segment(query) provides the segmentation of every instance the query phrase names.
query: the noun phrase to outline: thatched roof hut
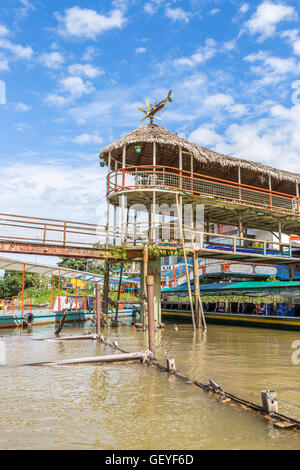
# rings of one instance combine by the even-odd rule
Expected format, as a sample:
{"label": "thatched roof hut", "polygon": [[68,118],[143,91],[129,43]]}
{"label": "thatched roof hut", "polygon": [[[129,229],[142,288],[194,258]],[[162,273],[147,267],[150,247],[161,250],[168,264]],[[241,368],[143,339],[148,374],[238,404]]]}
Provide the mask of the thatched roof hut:
{"label": "thatched roof hut", "polygon": [[[191,156],[193,160],[193,171],[206,175],[215,177],[231,181],[238,181],[238,174],[240,170],[241,183],[265,188],[269,188],[269,178],[271,178],[272,186],[273,190],[289,194],[296,195],[296,184],[300,182],[300,174],[290,172],[276,169],[262,164],[225,155],[202,147],[186,140],[171,132],[160,125],[149,124],[147,125],[141,125],[120,139],[104,148],[99,155],[101,159],[108,163],[108,156],[110,151],[112,159],[118,162],[120,167],[122,164],[122,150],[125,143],[126,147],[126,166],[133,166],[152,165],[153,159],[153,144],[155,141],[157,145],[156,156],[156,164],[166,166],[178,168],[178,162],[179,146],[181,146],[183,154],[182,169],[190,172],[191,166]],[[140,144],[142,148],[141,154],[136,154],[135,147]]]}

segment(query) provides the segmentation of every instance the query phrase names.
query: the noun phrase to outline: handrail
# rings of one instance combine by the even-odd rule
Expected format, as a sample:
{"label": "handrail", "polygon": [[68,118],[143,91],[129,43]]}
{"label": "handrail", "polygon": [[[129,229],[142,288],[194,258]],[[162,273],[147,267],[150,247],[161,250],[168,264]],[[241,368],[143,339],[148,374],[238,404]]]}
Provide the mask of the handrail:
{"label": "handrail", "polygon": [[[177,190],[184,193],[197,194],[203,196],[208,196],[229,201],[233,203],[264,208],[274,212],[285,213],[300,216],[300,198],[290,194],[268,189],[213,177],[197,173],[166,166],[140,165],[120,168],[109,173],[107,177],[107,197],[125,190],[151,189],[155,188],[173,190]],[[135,180],[126,182],[126,174]],[[138,175],[145,178],[145,181],[137,180]],[[119,184],[118,178],[122,174],[122,183]],[[152,181],[146,181],[148,176],[152,176]]]}

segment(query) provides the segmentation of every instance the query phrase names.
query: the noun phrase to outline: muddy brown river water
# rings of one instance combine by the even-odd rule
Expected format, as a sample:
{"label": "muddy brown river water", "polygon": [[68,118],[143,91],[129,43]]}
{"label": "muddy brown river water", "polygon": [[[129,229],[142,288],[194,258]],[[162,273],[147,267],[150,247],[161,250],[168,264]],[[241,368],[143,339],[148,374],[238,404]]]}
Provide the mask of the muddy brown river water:
{"label": "muddy brown river water", "polygon": [[[143,366],[138,363],[124,363],[120,364],[86,365],[27,368],[0,367],[0,408],[1,414],[0,449],[150,449],[161,450],[184,449],[300,449],[300,432],[275,429],[270,421],[236,406],[223,404],[194,385],[186,384],[153,368]],[[206,333],[192,331],[191,325],[178,325],[178,333],[170,325],[157,333],[158,349],[158,359],[163,361],[165,349],[175,358],[177,369],[184,374],[204,382],[212,378],[227,391],[260,404],[260,391],[267,388],[273,388],[278,391],[279,411],[300,419],[300,366],[292,363],[292,342],[300,339],[300,333],[235,327],[209,325]],[[94,341],[78,341],[66,342],[34,341],[35,338],[52,335],[55,326],[35,326],[31,332],[21,332],[17,330],[0,330],[1,340],[5,342],[7,366],[24,362],[58,360],[111,353],[111,349]],[[107,335],[118,339],[120,347],[132,352],[147,349],[147,335],[128,325],[106,331]],[[82,334],[83,325],[71,326],[64,327],[64,334]]]}

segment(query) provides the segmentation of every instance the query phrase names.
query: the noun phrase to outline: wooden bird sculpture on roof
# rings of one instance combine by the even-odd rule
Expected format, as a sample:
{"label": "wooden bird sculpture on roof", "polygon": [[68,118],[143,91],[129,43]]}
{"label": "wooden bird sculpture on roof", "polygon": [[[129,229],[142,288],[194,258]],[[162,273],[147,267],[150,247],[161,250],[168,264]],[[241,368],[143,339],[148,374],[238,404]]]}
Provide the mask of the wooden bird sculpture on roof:
{"label": "wooden bird sculpture on roof", "polygon": [[161,120],[161,118],[157,117],[156,114],[159,111],[163,109],[168,101],[171,102],[173,101],[171,97],[172,90],[170,90],[167,97],[165,99],[158,103],[155,102],[155,105],[149,104],[148,100],[146,100],[147,111],[138,107],[138,111],[139,110],[147,115],[141,119],[141,123],[142,122],[149,117],[150,120],[151,125],[153,122],[153,118],[155,118],[159,120]]}

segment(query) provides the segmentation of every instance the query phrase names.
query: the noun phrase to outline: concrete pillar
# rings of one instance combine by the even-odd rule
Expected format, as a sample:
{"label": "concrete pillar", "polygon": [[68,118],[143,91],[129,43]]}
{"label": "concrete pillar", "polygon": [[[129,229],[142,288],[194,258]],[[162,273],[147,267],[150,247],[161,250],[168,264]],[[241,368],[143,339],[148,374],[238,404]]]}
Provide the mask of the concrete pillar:
{"label": "concrete pillar", "polygon": [[153,276],[154,280],[154,317],[157,324],[161,323],[161,257],[158,257],[154,260],[149,259],[148,262],[148,271],[147,275],[149,276]]}

